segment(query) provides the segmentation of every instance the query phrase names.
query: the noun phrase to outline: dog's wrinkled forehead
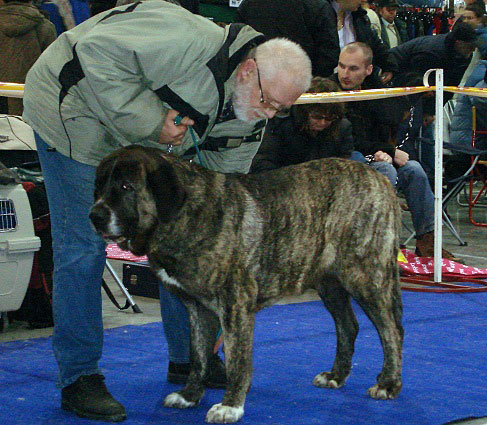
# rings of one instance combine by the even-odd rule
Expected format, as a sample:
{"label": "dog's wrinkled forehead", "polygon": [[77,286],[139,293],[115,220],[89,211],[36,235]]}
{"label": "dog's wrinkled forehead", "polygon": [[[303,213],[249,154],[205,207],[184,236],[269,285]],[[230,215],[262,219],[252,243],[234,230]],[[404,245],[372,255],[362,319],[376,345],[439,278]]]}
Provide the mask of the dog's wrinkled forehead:
{"label": "dog's wrinkled forehead", "polygon": [[96,186],[99,188],[108,184],[113,183],[129,182],[133,184],[143,184],[147,174],[150,170],[153,161],[142,150],[136,149],[121,149],[110,155],[101,162],[97,170],[97,181]]}

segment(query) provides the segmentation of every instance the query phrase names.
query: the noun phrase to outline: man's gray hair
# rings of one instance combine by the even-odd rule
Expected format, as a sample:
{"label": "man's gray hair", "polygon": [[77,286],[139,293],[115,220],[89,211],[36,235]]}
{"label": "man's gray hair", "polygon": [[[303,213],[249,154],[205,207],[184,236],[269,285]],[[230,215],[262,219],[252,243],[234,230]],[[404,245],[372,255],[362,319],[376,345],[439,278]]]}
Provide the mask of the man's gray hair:
{"label": "man's gray hair", "polygon": [[309,88],[312,77],[312,67],[311,62],[308,56],[301,46],[294,42],[285,38],[273,38],[259,45],[255,50],[255,58],[261,74],[261,78],[277,82],[290,83],[298,89],[304,92]]}

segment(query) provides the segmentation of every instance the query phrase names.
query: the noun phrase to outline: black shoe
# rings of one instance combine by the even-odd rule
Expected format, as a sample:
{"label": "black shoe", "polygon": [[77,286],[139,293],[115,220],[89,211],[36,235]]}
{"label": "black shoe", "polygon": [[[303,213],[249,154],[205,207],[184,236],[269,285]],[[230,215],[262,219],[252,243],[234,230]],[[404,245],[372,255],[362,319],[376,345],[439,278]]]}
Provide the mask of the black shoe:
{"label": "black shoe", "polygon": [[73,412],[81,417],[112,422],[118,422],[126,419],[126,413],[124,407],[117,401],[112,396],[108,391],[104,383],[104,376],[100,374],[80,376],[73,384],[62,389],[62,399],[61,406],[64,410]]}
{"label": "black shoe", "polygon": [[209,369],[206,377],[204,381],[205,385],[210,388],[226,388],[227,381],[226,374],[225,364],[218,355],[219,354],[215,354],[209,358]]}
{"label": "black shoe", "polygon": [[170,361],[169,364],[167,376],[167,381],[174,384],[185,384],[187,380],[190,370],[190,363],[175,363]]}
{"label": "black shoe", "polygon": [[[209,360],[209,370],[204,382],[205,386],[212,388],[225,388],[227,383],[225,366],[218,354],[213,354]],[[175,384],[185,384],[187,380],[190,370],[190,363],[185,363],[181,364],[170,362],[169,363],[167,378],[168,382]]]}

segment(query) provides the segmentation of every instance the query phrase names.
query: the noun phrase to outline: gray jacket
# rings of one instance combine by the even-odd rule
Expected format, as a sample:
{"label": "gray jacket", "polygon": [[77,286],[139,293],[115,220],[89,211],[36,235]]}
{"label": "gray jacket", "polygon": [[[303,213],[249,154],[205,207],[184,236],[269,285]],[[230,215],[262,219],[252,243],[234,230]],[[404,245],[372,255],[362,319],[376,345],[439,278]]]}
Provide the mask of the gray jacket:
{"label": "gray jacket", "polygon": [[[27,75],[24,98],[24,118],[47,143],[61,153],[83,163],[96,166],[103,157],[120,146],[134,143],[168,149],[157,142],[168,109],[175,109],[193,119],[197,142],[213,147],[202,152],[208,167],[222,172],[247,172],[253,156],[259,147],[259,134],[263,125],[254,126],[231,117],[222,117],[224,106],[230,99],[234,88],[236,69],[251,48],[264,41],[264,37],[250,27],[236,24],[222,28],[203,17],[195,15],[176,5],[159,1],[143,1],[109,10],[93,17],[60,36],[42,55]],[[174,148],[174,154],[181,155],[194,145],[189,130],[181,145]],[[233,139],[227,146],[225,142],[228,138]],[[207,143],[216,139],[219,143]]]}

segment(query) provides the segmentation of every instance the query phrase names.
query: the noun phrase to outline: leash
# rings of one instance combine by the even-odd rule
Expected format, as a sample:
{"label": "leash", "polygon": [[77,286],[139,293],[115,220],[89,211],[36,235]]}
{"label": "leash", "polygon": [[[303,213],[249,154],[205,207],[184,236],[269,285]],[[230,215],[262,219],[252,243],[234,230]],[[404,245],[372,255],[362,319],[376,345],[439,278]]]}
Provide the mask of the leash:
{"label": "leash", "polygon": [[[188,126],[189,131],[192,138],[193,144],[195,148],[197,156],[199,160],[200,164],[206,168],[208,168],[206,164],[201,155],[201,154],[196,138],[194,131],[192,127],[193,126]],[[183,118],[182,114],[178,114],[174,119],[174,123],[175,127],[180,125]],[[171,143],[168,148],[168,153],[171,153],[173,146]]]}
{"label": "leash", "polygon": [[[201,165],[206,168],[208,168],[206,164],[201,155],[200,149],[199,149],[195,134],[192,126],[188,126],[189,131],[196,151],[197,156]],[[217,333],[216,338],[216,342],[214,348],[214,353],[217,353],[220,346],[223,342],[222,333],[222,328],[220,327]],[[174,125],[179,126],[183,118],[182,114],[178,114],[174,119]],[[171,153],[173,146],[171,143],[168,147],[168,153]]]}
{"label": "leash", "polygon": [[191,135],[196,152],[201,165],[205,167],[206,168],[208,168],[206,164],[201,155],[200,150],[197,143],[193,128],[191,127],[193,126],[189,126],[190,135]]}

